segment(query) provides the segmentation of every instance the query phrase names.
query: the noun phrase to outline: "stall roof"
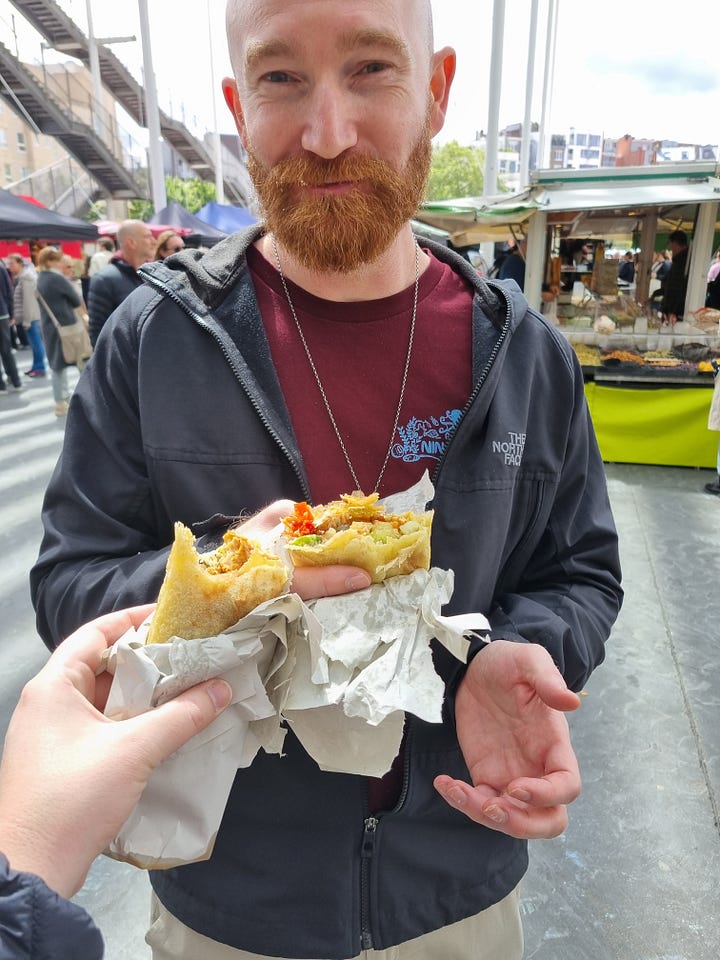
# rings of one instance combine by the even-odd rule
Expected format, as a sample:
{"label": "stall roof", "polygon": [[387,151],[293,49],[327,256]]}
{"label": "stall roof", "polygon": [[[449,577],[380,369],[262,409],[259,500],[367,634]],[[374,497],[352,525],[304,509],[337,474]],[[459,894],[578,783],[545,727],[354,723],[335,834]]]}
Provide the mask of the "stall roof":
{"label": "stall roof", "polygon": [[701,202],[720,201],[720,170],[716,162],[694,162],[641,167],[603,168],[596,170],[546,170],[533,172],[531,186],[521,193],[490,198],[475,197],[424,203],[416,215],[419,220],[449,231],[454,245],[461,246],[501,238],[509,233],[526,232],[528,220],[539,210],[548,212],[550,222],[568,222],[567,213],[577,211],[579,216],[571,220],[573,229],[583,233],[611,232],[608,228],[611,224],[618,226],[624,222],[627,230],[627,218],[639,218],[649,211],[655,212],[659,218],[675,225],[692,223],[694,205]]}

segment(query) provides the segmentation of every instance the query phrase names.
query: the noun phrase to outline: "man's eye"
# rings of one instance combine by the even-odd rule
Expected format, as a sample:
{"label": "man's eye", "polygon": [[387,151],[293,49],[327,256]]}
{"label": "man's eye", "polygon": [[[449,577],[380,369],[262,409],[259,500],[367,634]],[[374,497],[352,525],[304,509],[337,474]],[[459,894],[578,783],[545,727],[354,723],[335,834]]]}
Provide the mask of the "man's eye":
{"label": "man's eye", "polygon": [[368,73],[378,73],[383,71],[387,69],[387,64],[380,62],[374,62],[367,64],[363,67],[361,72]]}
{"label": "man's eye", "polygon": [[272,71],[264,75],[264,79],[272,83],[285,83],[289,82],[289,76],[286,72],[282,71]]}

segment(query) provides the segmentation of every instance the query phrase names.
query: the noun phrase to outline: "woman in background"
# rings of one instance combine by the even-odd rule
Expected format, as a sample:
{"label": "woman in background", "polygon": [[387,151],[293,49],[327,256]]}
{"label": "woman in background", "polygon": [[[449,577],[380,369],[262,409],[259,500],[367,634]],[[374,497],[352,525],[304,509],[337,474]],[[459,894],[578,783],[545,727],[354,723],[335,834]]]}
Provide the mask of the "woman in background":
{"label": "woman in background", "polygon": [[40,302],[42,333],[51,372],[53,395],[55,403],[55,415],[61,417],[67,414],[69,394],[67,371],[68,365],[64,359],[61,342],[50,312],[54,315],[61,326],[74,325],[77,320],[76,310],[82,306],[81,291],[62,273],[63,255],[60,250],[48,246],[41,250],[38,257],[38,269],[37,286]]}
{"label": "woman in background", "polygon": [[163,260],[167,257],[184,249],[185,246],[183,238],[173,230],[166,230],[159,234],[156,240],[155,255],[154,260]]}

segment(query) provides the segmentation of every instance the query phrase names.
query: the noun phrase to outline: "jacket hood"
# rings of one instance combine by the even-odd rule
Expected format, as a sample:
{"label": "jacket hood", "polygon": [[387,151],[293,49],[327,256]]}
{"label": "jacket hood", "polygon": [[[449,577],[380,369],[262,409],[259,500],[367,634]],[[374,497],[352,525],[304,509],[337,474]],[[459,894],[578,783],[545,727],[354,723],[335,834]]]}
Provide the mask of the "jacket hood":
{"label": "jacket hood", "polygon": [[[139,275],[154,288],[162,288],[190,313],[205,317],[220,305],[247,271],[245,255],[247,248],[264,233],[264,225],[260,224],[232,234],[205,252],[187,249],[164,260],[144,264],[138,271]],[[480,277],[466,259],[445,246],[420,237],[421,245],[430,250],[437,259],[452,266],[455,272],[467,279],[475,289],[476,304],[499,330],[508,325],[511,330],[523,319],[529,304],[515,281],[487,281]]]}

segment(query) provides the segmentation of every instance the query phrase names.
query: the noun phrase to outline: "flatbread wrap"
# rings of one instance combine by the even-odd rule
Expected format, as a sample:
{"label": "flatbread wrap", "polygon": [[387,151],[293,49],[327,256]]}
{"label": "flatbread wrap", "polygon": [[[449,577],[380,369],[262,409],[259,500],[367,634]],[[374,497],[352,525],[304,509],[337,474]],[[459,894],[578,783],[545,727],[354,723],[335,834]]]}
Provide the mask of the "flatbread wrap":
{"label": "flatbread wrap", "polygon": [[283,519],[285,543],[290,561],[297,567],[344,564],[361,567],[369,573],[375,584],[391,577],[410,573],[418,569],[428,569],[430,564],[430,541],[433,512],[392,514],[378,503],[379,493],[367,495],[357,492],[342,495],[340,499],[312,508],[305,502],[296,503],[293,515]]}
{"label": "flatbread wrap", "polygon": [[146,643],[162,643],[174,637],[190,640],[218,635],[235,623],[261,603],[281,595],[289,586],[289,571],[285,563],[277,556],[264,550],[235,530],[227,531],[220,546],[215,550],[201,554],[195,549],[193,532],[181,523],[176,523],[174,541],[167,561],[165,577],[159,593],[157,606],[150,623]]}

